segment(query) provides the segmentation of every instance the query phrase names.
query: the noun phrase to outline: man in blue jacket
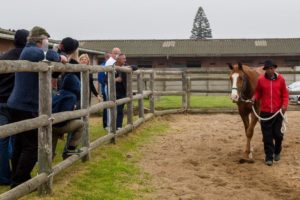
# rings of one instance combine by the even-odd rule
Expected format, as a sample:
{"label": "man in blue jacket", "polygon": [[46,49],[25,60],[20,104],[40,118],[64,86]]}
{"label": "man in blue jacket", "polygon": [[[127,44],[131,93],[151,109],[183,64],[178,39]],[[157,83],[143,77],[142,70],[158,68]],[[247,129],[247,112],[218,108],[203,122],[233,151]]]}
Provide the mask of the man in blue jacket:
{"label": "man in blue jacket", "polygon": [[[7,101],[13,89],[14,84],[14,80],[15,74],[13,73],[7,73],[5,74],[0,74],[0,126],[9,123],[10,119],[9,114],[7,110]],[[12,153],[12,147],[14,139],[14,135],[10,137],[2,138],[0,140],[0,185],[9,185],[11,176],[11,170],[9,161]],[[16,31],[14,38],[14,46],[16,47],[10,50],[1,56],[0,55],[0,60],[18,60],[23,49],[26,44],[28,35],[29,35],[29,31],[22,29]]]}
{"label": "man in blue jacket", "polygon": [[[34,72],[19,72],[15,74],[15,84],[12,93],[9,98],[7,103],[13,122],[34,118],[38,116],[38,112],[39,86],[38,73]],[[16,134],[12,158],[12,177],[11,188],[15,187],[31,178],[30,174],[37,160],[37,154],[38,142],[37,129]],[[28,42],[21,54],[19,60],[27,60],[33,62],[38,62],[44,60],[45,56],[43,51],[48,45],[48,39],[50,36],[47,31],[43,28],[36,26],[31,31],[28,38]],[[57,61],[66,62],[66,58],[58,55],[55,51],[47,51],[47,58],[52,61]]]}

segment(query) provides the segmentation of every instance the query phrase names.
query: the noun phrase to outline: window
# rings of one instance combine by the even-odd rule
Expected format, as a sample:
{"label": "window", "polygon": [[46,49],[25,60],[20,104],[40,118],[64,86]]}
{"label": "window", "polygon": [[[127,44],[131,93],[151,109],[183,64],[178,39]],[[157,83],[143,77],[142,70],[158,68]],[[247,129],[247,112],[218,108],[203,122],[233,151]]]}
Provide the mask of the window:
{"label": "window", "polygon": [[141,68],[152,68],[152,60],[144,59],[142,59],[138,61],[138,67]]}
{"label": "window", "polygon": [[187,67],[192,68],[200,68],[201,66],[201,61],[197,59],[195,60],[188,60],[186,64]]}
{"label": "window", "polygon": [[299,66],[299,59],[287,58],[286,57],[285,62],[286,66],[290,67]]}

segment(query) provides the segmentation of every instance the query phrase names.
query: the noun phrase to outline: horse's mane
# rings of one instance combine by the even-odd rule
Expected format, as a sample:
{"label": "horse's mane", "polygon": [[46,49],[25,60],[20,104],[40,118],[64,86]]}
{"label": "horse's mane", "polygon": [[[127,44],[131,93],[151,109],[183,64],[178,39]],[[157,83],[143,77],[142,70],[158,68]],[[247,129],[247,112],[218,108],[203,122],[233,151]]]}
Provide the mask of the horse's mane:
{"label": "horse's mane", "polygon": [[246,65],[243,65],[243,70],[245,74],[249,76],[251,74],[257,74],[258,76],[264,73],[263,67],[254,67],[252,68]]}

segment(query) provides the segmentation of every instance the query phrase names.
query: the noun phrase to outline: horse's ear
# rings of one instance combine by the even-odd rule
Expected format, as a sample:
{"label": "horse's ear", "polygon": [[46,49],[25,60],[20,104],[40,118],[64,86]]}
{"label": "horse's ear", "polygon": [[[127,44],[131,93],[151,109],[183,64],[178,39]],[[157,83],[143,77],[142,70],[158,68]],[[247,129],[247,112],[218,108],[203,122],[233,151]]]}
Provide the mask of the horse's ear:
{"label": "horse's ear", "polygon": [[233,67],[231,63],[226,63],[231,70],[233,69]]}
{"label": "horse's ear", "polygon": [[239,69],[242,70],[243,70],[243,66],[241,62],[239,62],[238,65]]}

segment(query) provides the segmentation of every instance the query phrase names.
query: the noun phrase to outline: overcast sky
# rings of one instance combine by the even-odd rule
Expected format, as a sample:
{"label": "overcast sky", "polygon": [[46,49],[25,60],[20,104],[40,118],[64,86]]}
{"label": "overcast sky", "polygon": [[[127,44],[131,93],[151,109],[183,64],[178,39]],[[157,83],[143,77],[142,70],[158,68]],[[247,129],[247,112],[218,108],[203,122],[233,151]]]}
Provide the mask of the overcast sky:
{"label": "overcast sky", "polygon": [[60,40],[64,37],[69,36],[79,39],[188,39],[190,36],[194,18],[199,6],[203,7],[211,26],[213,38],[275,38],[300,37],[300,0],[111,0],[30,0],[0,0],[1,5],[0,20],[0,27],[6,29],[17,29],[21,28],[30,29],[36,25],[44,27],[50,34],[52,39],[56,39]]}

